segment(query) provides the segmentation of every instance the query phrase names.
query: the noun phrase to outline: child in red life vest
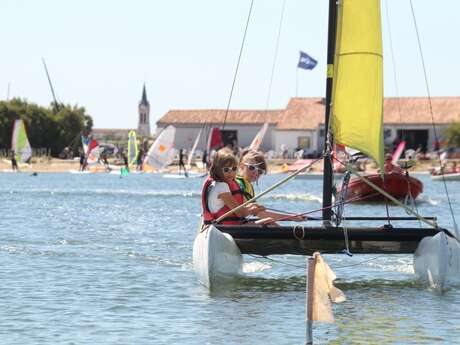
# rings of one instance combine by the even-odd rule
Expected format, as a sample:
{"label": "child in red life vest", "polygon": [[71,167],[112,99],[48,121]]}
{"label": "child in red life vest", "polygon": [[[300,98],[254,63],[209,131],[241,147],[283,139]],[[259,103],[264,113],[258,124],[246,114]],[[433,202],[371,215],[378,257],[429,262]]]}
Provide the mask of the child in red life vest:
{"label": "child in red life vest", "polygon": [[[213,161],[210,170],[210,175],[203,185],[202,196],[202,204],[204,223],[209,224],[236,207],[244,203],[244,199],[241,190],[238,184],[235,180],[238,166],[238,162],[231,150],[223,149],[218,152]],[[256,215],[264,209],[256,204],[250,204],[236,211],[225,218],[220,224],[241,224],[245,222],[245,217],[249,215]]]}
{"label": "child in red life vest", "polygon": [[[265,158],[262,152],[251,150],[242,153],[242,155],[239,166],[240,175],[236,176],[236,180],[240,186],[240,188],[243,192],[244,201],[251,199],[255,196],[254,189],[252,183],[257,182],[260,176],[267,172],[267,166]],[[258,215],[262,220],[263,224],[266,218],[270,218],[273,220],[300,221],[306,220],[306,217],[299,215],[264,210],[258,213]],[[259,224],[259,221],[255,222]]]}

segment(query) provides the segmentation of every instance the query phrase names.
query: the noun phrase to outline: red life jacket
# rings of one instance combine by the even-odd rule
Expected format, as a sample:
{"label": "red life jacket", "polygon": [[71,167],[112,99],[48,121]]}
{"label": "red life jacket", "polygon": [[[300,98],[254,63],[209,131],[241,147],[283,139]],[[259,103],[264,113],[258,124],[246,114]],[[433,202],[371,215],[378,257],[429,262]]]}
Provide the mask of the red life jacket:
{"label": "red life jacket", "polygon": [[[208,203],[208,199],[209,189],[211,185],[214,181],[209,175],[203,184],[202,191],[202,204],[203,220],[204,224],[210,224],[226,213],[232,209],[225,205],[220,209],[217,212],[213,213],[209,210]],[[238,183],[235,181],[228,183],[232,195],[239,204],[243,204],[244,202],[243,195]],[[245,222],[245,217],[239,217],[234,214],[231,214],[221,221],[220,220],[220,224],[241,224]]]}

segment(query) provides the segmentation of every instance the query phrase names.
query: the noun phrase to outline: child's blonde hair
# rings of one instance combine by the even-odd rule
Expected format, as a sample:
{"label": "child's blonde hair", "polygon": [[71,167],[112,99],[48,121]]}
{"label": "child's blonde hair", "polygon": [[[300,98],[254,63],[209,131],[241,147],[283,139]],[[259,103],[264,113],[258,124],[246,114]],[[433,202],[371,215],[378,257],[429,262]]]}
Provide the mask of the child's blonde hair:
{"label": "child's blonde hair", "polygon": [[249,150],[242,154],[242,156],[240,160],[240,165],[245,164],[253,165],[257,166],[257,168],[264,171],[265,172],[267,172],[267,164],[263,153],[259,151]]}

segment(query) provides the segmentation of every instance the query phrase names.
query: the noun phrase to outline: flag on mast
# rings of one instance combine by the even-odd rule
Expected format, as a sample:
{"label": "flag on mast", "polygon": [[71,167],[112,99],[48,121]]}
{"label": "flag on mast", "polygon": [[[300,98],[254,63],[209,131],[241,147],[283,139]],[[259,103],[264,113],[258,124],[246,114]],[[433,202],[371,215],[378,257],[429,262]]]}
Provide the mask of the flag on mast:
{"label": "flag on mast", "polygon": [[297,67],[300,68],[308,70],[312,70],[317,64],[317,60],[316,60],[310,56],[306,53],[302,51],[300,51],[300,55],[299,60]]}

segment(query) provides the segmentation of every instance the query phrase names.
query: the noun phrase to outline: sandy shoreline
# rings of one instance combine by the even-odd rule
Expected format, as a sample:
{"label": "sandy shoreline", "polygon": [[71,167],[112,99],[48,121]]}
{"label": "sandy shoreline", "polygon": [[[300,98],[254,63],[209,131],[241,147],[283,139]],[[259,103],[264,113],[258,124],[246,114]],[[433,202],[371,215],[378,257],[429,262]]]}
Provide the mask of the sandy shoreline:
{"label": "sandy shoreline", "polygon": [[[79,160],[67,160],[42,158],[40,159],[33,159],[31,165],[24,165],[20,166],[21,171],[26,172],[66,173],[72,170],[79,170]],[[295,160],[275,160],[268,163],[268,174],[286,172],[286,168],[293,168],[292,166]],[[410,172],[423,173],[429,173],[430,169],[437,166],[437,161],[418,161],[416,166],[410,169]],[[0,172],[11,170],[11,164],[7,159],[2,159],[0,162]],[[313,165],[313,171],[322,171],[322,160]],[[178,170],[178,166],[174,164],[167,167],[166,171],[174,172]],[[116,169],[121,167],[121,165],[117,165],[116,162],[110,162],[110,165]],[[370,165],[367,172],[371,172],[375,171],[375,166]],[[194,171],[202,172],[204,171],[195,167],[191,170]]]}

